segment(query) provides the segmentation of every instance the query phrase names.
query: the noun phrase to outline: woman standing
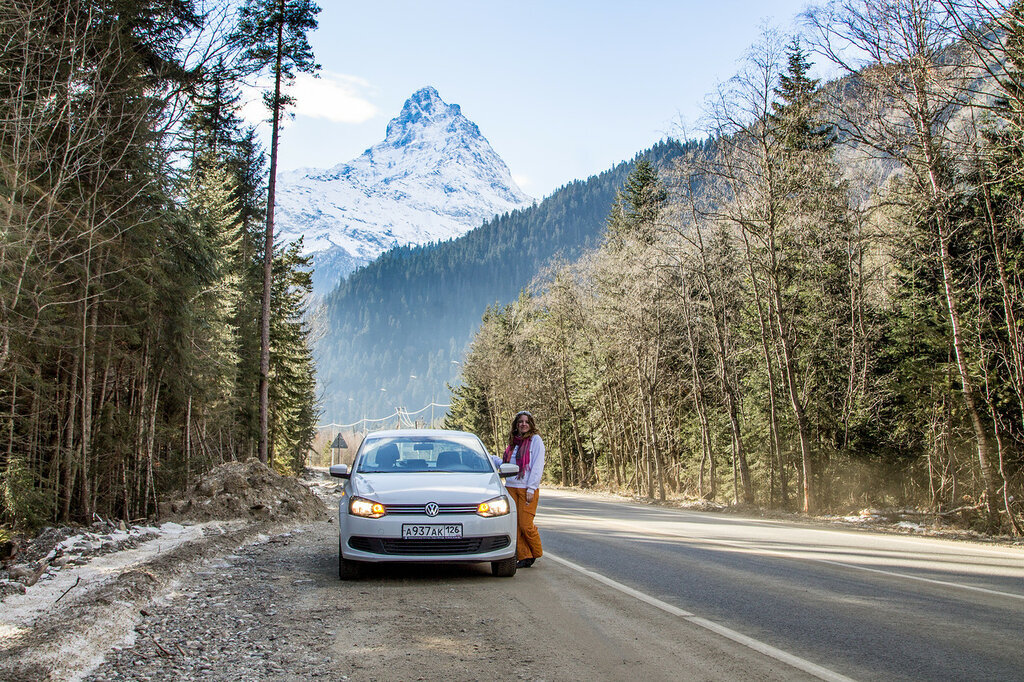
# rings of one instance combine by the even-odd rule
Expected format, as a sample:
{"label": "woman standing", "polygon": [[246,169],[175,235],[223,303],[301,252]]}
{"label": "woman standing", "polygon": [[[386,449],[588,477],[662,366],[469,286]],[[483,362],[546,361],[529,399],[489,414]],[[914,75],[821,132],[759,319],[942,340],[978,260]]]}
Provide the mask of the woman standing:
{"label": "woman standing", "polygon": [[519,468],[518,476],[506,478],[506,487],[516,504],[518,525],[517,556],[517,567],[531,567],[536,559],[542,556],[541,540],[534,522],[539,496],[539,487],[543,471],[545,450],[543,442],[537,431],[533,417],[529,411],[520,411],[515,416],[512,423],[508,444],[504,453],[503,462],[517,464]]}

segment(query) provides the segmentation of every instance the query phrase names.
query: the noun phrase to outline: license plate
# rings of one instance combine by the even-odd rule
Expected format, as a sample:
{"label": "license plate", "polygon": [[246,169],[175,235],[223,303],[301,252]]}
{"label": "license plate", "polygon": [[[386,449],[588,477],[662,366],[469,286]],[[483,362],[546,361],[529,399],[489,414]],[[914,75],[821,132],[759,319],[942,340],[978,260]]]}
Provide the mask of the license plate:
{"label": "license plate", "polygon": [[462,524],[403,524],[402,529],[402,535],[403,539],[416,538],[430,539],[431,538],[462,538]]}

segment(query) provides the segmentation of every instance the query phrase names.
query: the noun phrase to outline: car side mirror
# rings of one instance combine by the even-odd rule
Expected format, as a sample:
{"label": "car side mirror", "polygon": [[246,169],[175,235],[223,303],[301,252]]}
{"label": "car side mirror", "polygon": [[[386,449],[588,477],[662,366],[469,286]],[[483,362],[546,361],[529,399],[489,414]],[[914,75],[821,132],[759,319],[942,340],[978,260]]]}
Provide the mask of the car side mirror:
{"label": "car side mirror", "polygon": [[519,473],[519,469],[518,465],[510,463],[502,463],[499,467],[499,477],[506,478],[515,475]]}
{"label": "car side mirror", "polygon": [[330,476],[345,479],[350,478],[350,473],[347,465],[343,464],[336,464],[329,467]]}

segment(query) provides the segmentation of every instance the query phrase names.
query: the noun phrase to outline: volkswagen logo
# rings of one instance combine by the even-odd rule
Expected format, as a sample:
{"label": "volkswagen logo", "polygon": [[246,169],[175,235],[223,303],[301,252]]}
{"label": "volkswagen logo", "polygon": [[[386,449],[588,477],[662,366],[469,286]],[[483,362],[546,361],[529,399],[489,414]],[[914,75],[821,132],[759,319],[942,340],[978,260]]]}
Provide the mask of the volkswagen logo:
{"label": "volkswagen logo", "polygon": [[426,515],[430,517],[434,517],[438,515],[440,509],[438,504],[434,502],[430,502],[425,505],[424,511]]}

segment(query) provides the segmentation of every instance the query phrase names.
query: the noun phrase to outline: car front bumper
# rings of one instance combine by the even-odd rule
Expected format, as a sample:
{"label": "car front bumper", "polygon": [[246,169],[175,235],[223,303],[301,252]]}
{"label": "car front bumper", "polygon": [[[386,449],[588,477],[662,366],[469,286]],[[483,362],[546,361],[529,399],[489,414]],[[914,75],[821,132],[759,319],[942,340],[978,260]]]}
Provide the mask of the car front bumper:
{"label": "car front bumper", "polygon": [[[472,514],[453,514],[434,517],[405,514],[372,519],[350,515],[344,505],[339,517],[340,545],[344,559],[369,562],[483,562],[503,560],[515,556],[517,534],[515,513],[488,518]],[[462,525],[462,538],[402,538],[402,525],[442,525],[458,524]]]}

